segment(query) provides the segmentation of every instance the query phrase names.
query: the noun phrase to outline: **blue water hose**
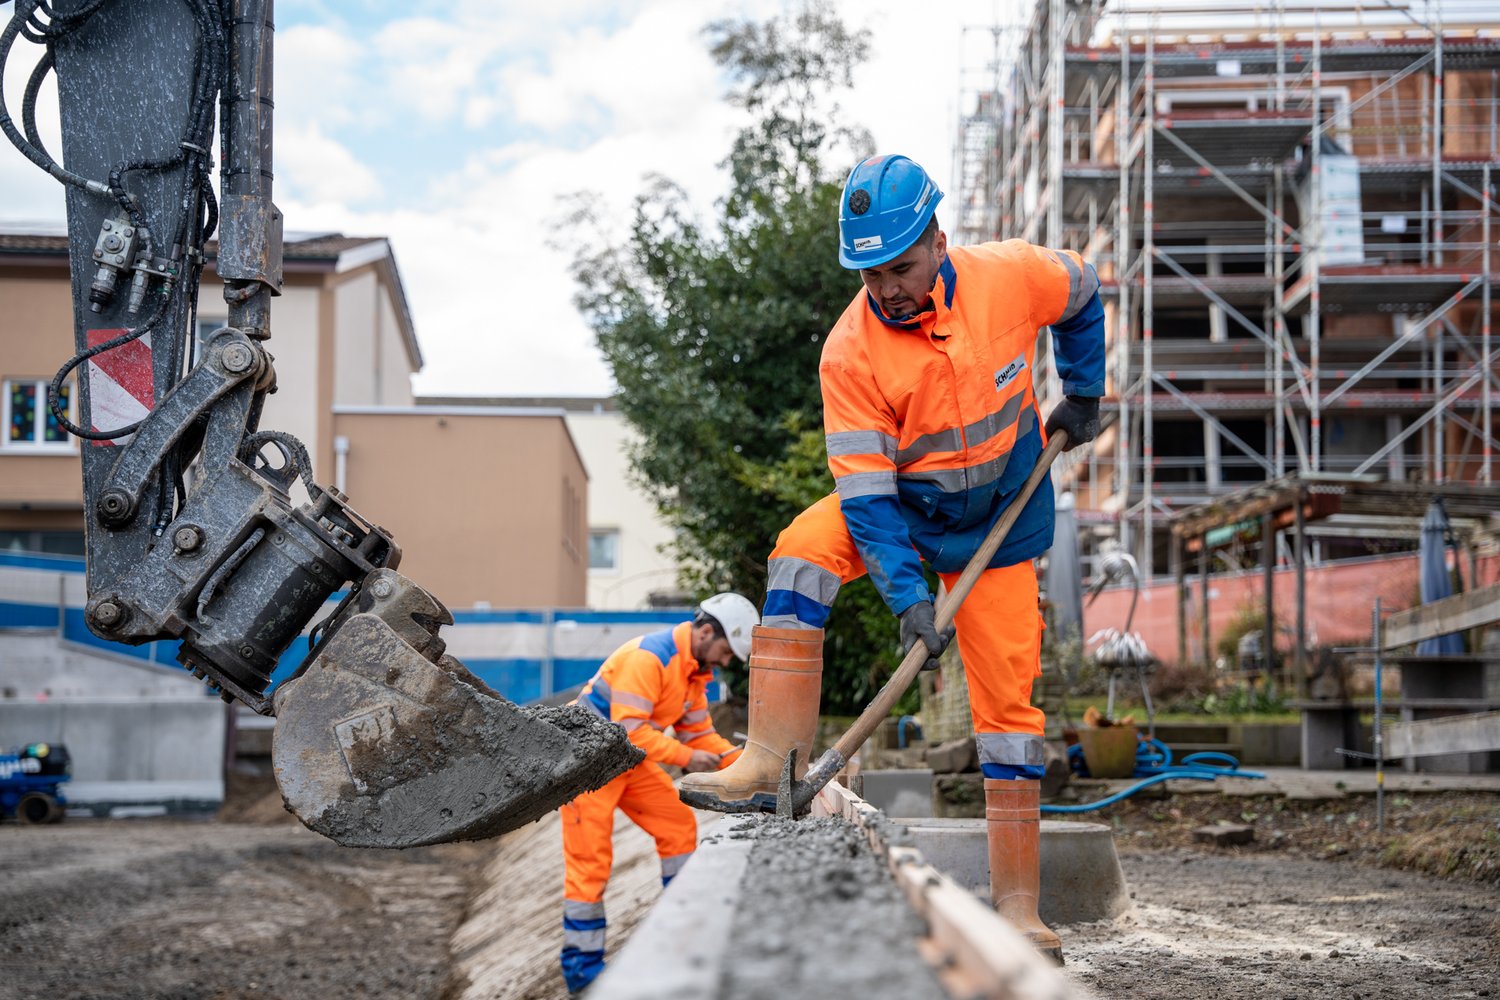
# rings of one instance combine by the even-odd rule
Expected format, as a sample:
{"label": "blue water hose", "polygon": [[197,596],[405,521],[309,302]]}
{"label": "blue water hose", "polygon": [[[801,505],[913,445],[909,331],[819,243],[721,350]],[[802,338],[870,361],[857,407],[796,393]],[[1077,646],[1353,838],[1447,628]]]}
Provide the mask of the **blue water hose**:
{"label": "blue water hose", "polygon": [[[1087,812],[1111,805],[1155,784],[1178,779],[1213,781],[1221,777],[1264,779],[1263,773],[1240,769],[1238,760],[1231,755],[1213,751],[1204,751],[1186,755],[1180,764],[1173,764],[1173,755],[1170,747],[1153,737],[1138,743],[1133,777],[1141,779],[1134,784],[1097,801],[1075,805],[1040,805],[1041,812],[1066,814]],[[1068,748],[1069,763],[1072,770],[1083,776],[1089,776],[1081,745],[1075,744]]]}

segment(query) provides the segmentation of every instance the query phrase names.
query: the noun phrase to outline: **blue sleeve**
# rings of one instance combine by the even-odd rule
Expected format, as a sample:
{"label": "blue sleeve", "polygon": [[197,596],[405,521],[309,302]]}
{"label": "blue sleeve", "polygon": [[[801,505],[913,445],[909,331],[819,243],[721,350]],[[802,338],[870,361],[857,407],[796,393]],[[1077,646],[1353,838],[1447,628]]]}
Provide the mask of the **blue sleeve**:
{"label": "blue sleeve", "polygon": [[924,576],[919,555],[913,547],[896,497],[888,495],[867,495],[851,498],[840,498],[840,508],[872,583],[893,613],[898,614],[920,601],[931,600],[931,594]]}
{"label": "blue sleeve", "polygon": [[1097,398],[1103,396],[1105,387],[1105,345],[1104,310],[1097,290],[1086,304],[1071,318],[1051,325],[1056,369],[1066,395]]}

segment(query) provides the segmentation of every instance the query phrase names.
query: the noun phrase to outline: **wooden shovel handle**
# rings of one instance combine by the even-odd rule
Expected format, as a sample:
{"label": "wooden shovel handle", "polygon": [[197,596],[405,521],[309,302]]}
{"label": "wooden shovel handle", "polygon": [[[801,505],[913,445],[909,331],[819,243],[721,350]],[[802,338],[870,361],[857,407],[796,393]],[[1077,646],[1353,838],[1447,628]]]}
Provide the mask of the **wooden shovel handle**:
{"label": "wooden shovel handle", "polygon": [[[1061,429],[1051,434],[1047,445],[1019,492],[992,528],[953,586],[939,602],[936,610],[935,627],[940,634],[951,625],[957,610],[1002,543],[1056,457],[1068,444],[1068,434]],[[923,643],[917,642],[907,653],[897,670],[832,749],[846,762],[856,752],[905,692],[930,654]]]}

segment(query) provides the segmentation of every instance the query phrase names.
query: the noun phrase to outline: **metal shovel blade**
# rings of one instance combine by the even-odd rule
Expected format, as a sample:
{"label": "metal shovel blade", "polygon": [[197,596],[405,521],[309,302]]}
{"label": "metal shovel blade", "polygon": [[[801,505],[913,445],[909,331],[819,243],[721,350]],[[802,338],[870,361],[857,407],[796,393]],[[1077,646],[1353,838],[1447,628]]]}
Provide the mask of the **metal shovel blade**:
{"label": "metal shovel blade", "polygon": [[420,654],[379,615],[360,612],[343,621],[302,675],[278,687],[271,759],[286,805],[307,827],[347,847],[401,848],[491,837],[530,823],[581,793],[596,789],[644,758],[622,729],[577,706],[521,708],[491,692],[455,659],[441,654],[436,663]]}

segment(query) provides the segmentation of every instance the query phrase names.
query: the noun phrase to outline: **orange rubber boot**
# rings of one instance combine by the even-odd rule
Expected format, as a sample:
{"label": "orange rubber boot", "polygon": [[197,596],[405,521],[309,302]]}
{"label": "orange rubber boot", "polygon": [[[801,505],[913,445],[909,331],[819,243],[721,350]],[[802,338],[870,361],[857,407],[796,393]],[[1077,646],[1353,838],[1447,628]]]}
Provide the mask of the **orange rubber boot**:
{"label": "orange rubber boot", "polygon": [[821,682],[823,629],[789,629],[754,626],[749,661],[748,736],[745,749],[731,765],[721,771],[689,773],[679,782],[679,794],[683,802],[698,808],[727,812],[774,810],[781,770],[791,748],[798,750],[795,778],[800,779],[805,771],[817,726]]}
{"label": "orange rubber boot", "polygon": [[1039,813],[1039,780],[986,779],[984,783],[992,902],[998,913],[1033,943],[1037,950],[1061,965],[1063,960],[1060,938],[1040,919],[1037,908],[1040,888]]}

